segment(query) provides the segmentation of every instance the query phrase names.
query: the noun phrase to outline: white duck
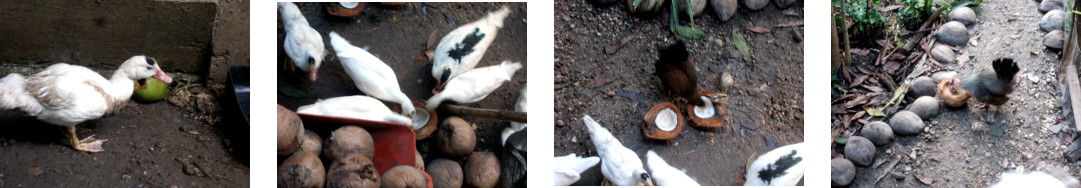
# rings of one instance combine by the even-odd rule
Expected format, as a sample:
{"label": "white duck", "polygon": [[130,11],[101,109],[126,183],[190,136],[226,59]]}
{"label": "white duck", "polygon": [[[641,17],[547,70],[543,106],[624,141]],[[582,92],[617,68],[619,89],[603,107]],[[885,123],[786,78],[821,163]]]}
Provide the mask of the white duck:
{"label": "white duck", "polygon": [[479,101],[483,99],[489,94],[499,88],[504,82],[509,81],[516,71],[521,68],[521,64],[516,62],[504,61],[501,64],[469,70],[454,78],[447,82],[445,90],[436,94],[429,99],[426,104],[427,109],[436,109],[443,100],[452,100],[461,103],[471,103]]}
{"label": "white duck", "polygon": [[[401,104],[403,110],[401,115],[412,117],[415,113],[415,108],[410,100],[405,94],[401,92],[396,75],[390,67],[376,57],[365,50],[352,45],[345,39],[335,32],[330,32],[331,44],[346,73],[350,76],[358,88],[366,94],[376,98]],[[414,127],[414,129],[419,129],[419,127]]]}
{"label": "white duck", "polygon": [[804,177],[804,163],[801,163],[806,150],[803,142],[777,148],[762,155],[752,162],[747,169],[745,186],[794,186]]}
{"label": "white duck", "polygon": [[[1008,172],[1002,173],[1002,177],[1000,181],[989,187],[994,188],[1009,188],[1030,187],[1053,188],[1077,187],[1077,184],[1075,179],[1069,182],[1065,181],[1045,172],[1039,171],[1034,171],[1028,173]],[[1073,178],[1067,175],[1066,178]]]}
{"label": "white duck", "polygon": [[309,78],[314,82],[317,78],[317,71],[321,64],[326,53],[322,36],[313,28],[309,24],[299,9],[294,3],[288,2],[278,2],[279,11],[285,27],[286,37],[283,45],[286,53],[297,67],[309,73]]}
{"label": "white duck", "polygon": [[60,63],[52,65],[40,72],[27,77],[14,73],[0,79],[0,110],[7,110],[18,109],[30,116],[35,116],[39,120],[52,124],[67,127],[72,146],[79,151],[92,152],[98,152],[105,151],[100,147],[106,140],[97,140],[92,136],[79,140],[75,133],[75,126],[85,121],[99,118],[107,114],[113,113],[123,107],[133,94],[135,81],[141,79],[154,77],[168,84],[173,80],[161,70],[154,59],[144,56],[135,56],[123,62],[108,81],[97,73],[85,67]]}
{"label": "white duck", "polygon": [[368,96],[355,95],[353,96],[346,96],[324,99],[320,100],[313,104],[302,106],[297,109],[297,113],[329,116],[349,118],[398,123],[409,126],[413,124],[410,118],[396,114],[380,101]]}
{"label": "white duck", "polygon": [[[510,124],[510,127],[505,128],[502,133],[501,138],[503,144],[510,135],[527,127],[525,123],[520,123],[512,121]],[[527,106],[527,87],[523,87],[520,92],[520,96],[516,103],[515,107],[515,111],[520,112],[526,112]]]}
{"label": "white duck", "polygon": [[649,174],[645,170],[641,161],[635,152],[625,147],[606,129],[593,120],[589,115],[585,115],[582,120],[587,127],[598,153],[602,160],[601,167],[602,174],[617,186],[652,186],[653,184]]}
{"label": "white duck", "polygon": [[442,38],[436,47],[432,73],[433,77],[437,80],[437,85],[433,92],[442,91],[446,82],[460,74],[475,67],[482,58],[486,50],[497,35],[498,29],[502,27],[504,18],[509,14],[510,10],[505,6],[494,12],[490,12],[488,15],[481,19],[459,27],[452,31]]}
{"label": "white duck", "polygon": [[600,158],[596,157],[580,157],[573,154],[569,154],[564,156],[555,157],[553,166],[554,170],[554,186],[565,186],[572,185],[580,179],[580,173],[581,173],[596,165],[600,162]]}
{"label": "white duck", "polygon": [[687,175],[684,170],[681,170],[671,166],[663,159],[652,150],[647,151],[647,164],[652,175],[652,179],[655,181],[656,185],[663,186],[700,186],[695,180]]}

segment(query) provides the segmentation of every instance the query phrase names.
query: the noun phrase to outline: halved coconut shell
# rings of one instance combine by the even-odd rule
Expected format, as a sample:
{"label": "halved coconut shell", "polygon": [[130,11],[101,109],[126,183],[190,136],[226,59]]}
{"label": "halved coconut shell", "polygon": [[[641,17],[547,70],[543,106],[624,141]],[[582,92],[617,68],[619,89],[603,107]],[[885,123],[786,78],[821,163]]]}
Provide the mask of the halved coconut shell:
{"label": "halved coconut shell", "polygon": [[[419,129],[412,130],[415,132],[416,140],[422,140],[432,135],[437,129],[437,123],[438,117],[434,109],[426,109],[426,105],[423,101],[412,99],[412,102],[418,112],[423,111],[429,112],[428,113],[427,123],[423,125],[424,126]],[[418,116],[423,114],[418,113],[413,116]]]}
{"label": "halved coconut shell", "polygon": [[946,79],[941,82],[938,87],[939,91],[939,97],[943,103],[950,107],[956,108],[966,105],[967,101],[971,96],[968,91],[958,87],[956,87],[960,79],[954,78]]}
{"label": "halved coconut shell", "polygon": [[[724,117],[727,111],[724,103],[711,99],[718,99],[720,94],[710,91],[701,91],[698,93],[702,96],[709,98],[715,109],[714,108],[715,113],[711,117],[705,118],[701,118],[694,114],[694,110],[695,106],[692,104],[687,104],[688,115],[692,121],[697,127],[709,128],[719,128],[724,126]],[[734,126],[733,129],[734,132]]]}
{"label": "halved coconut shell", "polygon": [[359,2],[355,8],[348,8],[344,7],[341,3],[335,2],[329,2],[324,4],[329,14],[341,17],[352,17],[357,15],[363,11],[365,5],[365,2]]}
{"label": "halved coconut shell", "polygon": [[[684,120],[677,106],[669,102],[661,102],[652,107],[647,113],[645,117],[643,118],[644,124],[642,128],[647,138],[659,140],[669,140],[678,136],[682,129]],[[665,131],[656,125],[655,121],[660,113],[665,109],[669,109],[673,111],[676,118],[676,127],[670,131]]]}

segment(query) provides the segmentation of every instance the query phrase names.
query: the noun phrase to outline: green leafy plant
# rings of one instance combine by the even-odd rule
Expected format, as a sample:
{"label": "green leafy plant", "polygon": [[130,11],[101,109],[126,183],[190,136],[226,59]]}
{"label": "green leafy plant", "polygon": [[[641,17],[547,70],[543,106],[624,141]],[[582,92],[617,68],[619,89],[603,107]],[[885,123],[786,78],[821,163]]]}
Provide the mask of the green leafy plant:
{"label": "green leafy plant", "polygon": [[[853,36],[860,38],[878,38],[882,33],[881,31],[886,27],[887,19],[877,10],[881,3],[877,0],[849,0],[845,6],[845,12],[850,19],[856,32]],[[840,8],[840,3],[835,1],[834,5],[836,8]]]}
{"label": "green leafy plant", "polygon": [[932,13],[933,6],[934,8],[933,0],[902,0],[904,5],[903,8],[898,9],[898,17],[900,22],[907,27],[911,28],[913,27],[917,27],[927,20],[933,12]]}

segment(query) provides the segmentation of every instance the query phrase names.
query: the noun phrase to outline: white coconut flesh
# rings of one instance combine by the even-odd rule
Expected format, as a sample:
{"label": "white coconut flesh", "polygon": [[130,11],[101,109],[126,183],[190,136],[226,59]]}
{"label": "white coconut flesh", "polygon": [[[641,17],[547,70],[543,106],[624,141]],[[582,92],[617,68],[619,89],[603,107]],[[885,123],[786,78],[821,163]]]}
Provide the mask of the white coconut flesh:
{"label": "white coconut flesh", "polygon": [[703,119],[713,117],[715,113],[715,109],[712,102],[710,101],[708,97],[704,96],[700,96],[701,99],[705,105],[706,106],[694,106],[693,110],[695,115],[699,118]]}
{"label": "white coconut flesh", "polygon": [[414,113],[412,120],[413,120],[413,128],[414,130],[418,130],[422,128],[428,124],[430,117],[429,111],[425,109],[421,109],[419,108],[416,110],[420,113]]}
{"label": "white coconut flesh", "polygon": [[344,7],[349,9],[353,9],[359,6],[359,2],[340,2],[340,5]]}
{"label": "white coconut flesh", "polygon": [[661,131],[669,132],[675,129],[677,125],[677,114],[670,108],[665,108],[659,112],[655,118],[655,124]]}

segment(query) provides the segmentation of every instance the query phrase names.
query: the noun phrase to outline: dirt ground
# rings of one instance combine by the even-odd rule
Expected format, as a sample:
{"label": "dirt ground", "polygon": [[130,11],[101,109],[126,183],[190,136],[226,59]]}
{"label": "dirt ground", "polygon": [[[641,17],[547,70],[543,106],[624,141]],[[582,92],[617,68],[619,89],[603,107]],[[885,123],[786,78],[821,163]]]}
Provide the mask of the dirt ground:
{"label": "dirt ground", "polygon": [[[126,107],[114,114],[80,124],[77,134],[83,138],[93,135],[100,139],[109,139],[103,144],[104,152],[96,153],[79,152],[71,148],[64,129],[26,116],[17,111],[0,111],[0,120],[6,126],[0,126],[0,152],[0,183],[0,187],[242,187],[249,187],[249,128],[245,119],[240,115],[234,102],[226,97],[204,97],[205,101],[216,105],[201,105],[216,111],[211,113],[201,113],[192,106],[179,107],[163,101],[151,104],[129,102]],[[229,0],[220,2],[218,12],[227,12],[219,15],[214,21],[233,23],[248,22],[247,14],[237,15],[248,10],[248,1]],[[41,63],[13,62],[18,65],[0,65],[0,76],[15,72],[26,75],[34,73],[55,62]],[[216,84],[210,87],[192,87],[189,91],[217,96],[225,95],[221,91],[225,86]],[[184,78],[196,82],[205,81],[205,77],[174,73],[170,73],[176,79]],[[247,52],[237,52],[239,45],[224,42],[220,43],[233,52],[233,57]],[[245,43],[249,27],[229,28],[237,34],[243,35]],[[111,75],[114,68],[90,66],[104,75]],[[246,56],[239,60],[239,64],[247,64]],[[90,62],[91,65],[103,65],[112,63]],[[244,43],[243,51],[248,51]]]}
{"label": "dirt ground", "polygon": [[[335,56],[327,35],[331,31],[336,31],[355,46],[368,46],[371,53],[389,65],[396,73],[402,92],[413,99],[426,100],[432,96],[435,80],[431,75],[432,65],[428,59],[416,59],[421,55],[429,35],[434,31],[439,32],[436,41],[453,29],[451,22],[455,22],[460,26],[484,17],[488,12],[497,10],[501,6],[508,6],[512,12],[504,21],[504,26],[499,32],[477,67],[496,65],[504,59],[522,63],[523,67],[507,82],[480,102],[463,105],[471,107],[504,110],[513,110],[521,88],[526,85],[526,3],[411,3],[401,6],[387,6],[367,4],[363,12],[354,19],[343,19],[327,14],[323,3],[297,3],[309,23],[323,36],[328,54],[318,73],[318,79],[312,83],[304,71],[291,69],[292,65],[282,47],[278,46],[278,88],[295,88],[306,92],[307,97],[291,97],[281,92],[277,95],[277,103],[291,110],[315,102],[319,99],[362,94],[349,77]],[[474,125],[477,136],[476,151],[494,151],[498,156],[501,147],[499,134],[510,122],[469,117],[461,117]],[[443,157],[434,146],[434,138],[417,141],[417,147],[426,162]],[[278,44],[284,41],[285,33],[279,18]],[[319,132],[320,136],[327,139],[330,132]],[[440,120],[447,116],[440,112]],[[398,104],[386,103],[395,108]]]}
{"label": "dirt ground", "polygon": [[[985,187],[999,181],[1003,172],[1012,171],[1044,171],[1052,174],[1063,173],[1078,178],[1078,164],[1067,163],[1061,154],[1072,141],[1076,130],[1067,118],[1071,111],[1065,109],[1064,86],[1056,81],[1059,55],[1045,49],[1041,42],[1044,34],[1038,26],[1042,14],[1037,10],[1038,2],[1030,1],[986,1],[976,9],[979,21],[968,28],[977,45],[970,44],[962,49],[972,54],[972,60],[964,64],[943,64],[930,66],[947,70],[955,70],[961,76],[974,74],[983,69],[990,69],[992,60],[1003,57],[1013,58],[1021,69],[1014,81],[1014,92],[1009,94],[1010,100],[1005,105],[983,109],[984,104],[970,100],[967,106],[959,109],[944,108],[939,116],[925,121],[927,128],[918,136],[899,136],[896,141],[878,148],[875,160],[871,167],[857,167],[857,176],[850,187]],[[971,126],[979,121],[986,125],[986,131],[976,131]],[[886,173],[883,179],[876,183],[876,178]],[[888,167],[893,161],[899,161],[893,168]],[[930,184],[921,183],[920,179],[927,180]]]}
{"label": "dirt ground", "polygon": [[[555,143],[554,154],[558,156],[574,153],[580,156],[597,156],[596,151],[580,118],[588,114],[611,131],[624,145],[638,153],[642,159],[648,150],[654,150],[674,167],[686,169],[686,173],[703,185],[733,185],[741,178],[748,159],[753,153],[762,154],[778,146],[803,142],[803,27],[774,27],[781,24],[802,23],[803,15],[802,1],[783,10],[771,4],[758,11],[741,10],[727,22],[722,22],[709,9],[695,20],[698,28],[705,30],[706,37],[699,40],[686,39],[669,31],[667,16],[631,16],[623,3],[608,7],[600,7],[581,1],[556,1],[555,6],[555,84],[570,84],[555,90]],[[676,41],[685,41],[698,70],[698,88],[705,90],[718,91],[722,73],[732,74],[735,86],[728,86],[728,119],[724,125],[738,127],[735,133],[727,127],[713,130],[685,127],[678,137],[668,142],[652,141],[642,135],[642,117],[654,104],[667,101],[685,108],[686,101],[678,102],[667,91],[654,74],[653,65],[657,58],[657,50]],[[738,53],[732,39],[732,31],[743,33],[754,59],[750,62],[732,56]],[[600,185],[603,178],[598,165],[582,174],[582,179],[574,185]],[[641,32],[629,44],[613,54],[605,54],[603,48],[637,31]],[[771,31],[756,33],[746,28],[761,26]],[[688,119],[685,126],[692,124]]]}
{"label": "dirt ground", "polygon": [[[79,124],[77,133],[80,138],[91,137],[109,140],[103,144],[104,152],[96,153],[86,153],[72,149],[66,135],[66,129],[40,121],[33,117],[26,116],[18,111],[0,111],[0,122],[5,122],[0,131],[0,165],[0,187],[68,187],[76,185],[90,187],[245,187],[249,186],[248,159],[248,126],[242,116],[211,114],[211,118],[225,118],[213,125],[196,118],[201,115],[163,101],[151,104],[127,103],[127,107],[114,114]],[[42,67],[33,68],[5,66],[0,74],[7,75],[12,70],[28,70],[22,74],[39,71]],[[221,109],[232,109],[235,107],[226,105]]]}

